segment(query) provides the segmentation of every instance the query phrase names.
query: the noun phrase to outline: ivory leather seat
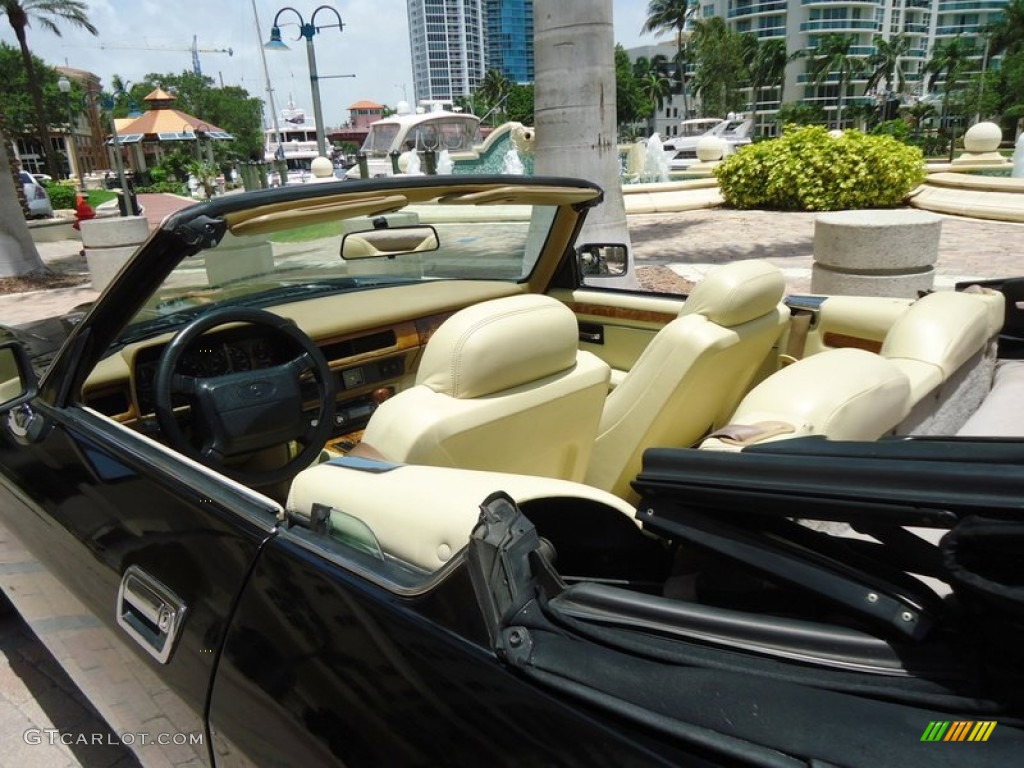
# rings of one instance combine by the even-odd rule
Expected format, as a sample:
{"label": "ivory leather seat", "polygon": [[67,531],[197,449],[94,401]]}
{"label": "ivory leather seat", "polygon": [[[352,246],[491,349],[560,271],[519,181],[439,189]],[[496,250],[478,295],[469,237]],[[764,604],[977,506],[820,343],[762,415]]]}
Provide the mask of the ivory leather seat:
{"label": "ivory leather seat", "polygon": [[879,354],[857,349],[832,349],[801,360],[768,377],[744,397],[726,428],[702,443],[702,448],[735,449],[754,443],[817,434],[836,440],[875,440],[887,434],[953,434],[990,390],[995,341],[1003,315],[1002,294],[980,290],[976,292],[940,292],[927,295],[910,306],[888,332]]}
{"label": "ivory leather seat", "polygon": [[642,453],[649,447],[687,447],[727,421],[783,331],[790,313],[782,302],[786,283],[779,269],[767,262],[751,260],[726,265],[713,270],[692,290],[677,318],[661,329],[615,389],[607,397],[585,482],[628,500],[636,499],[630,483],[641,467]]}
{"label": "ivory leather seat", "polygon": [[379,405],[363,435],[363,443],[387,461],[507,472],[575,480],[583,479],[610,379],[610,367],[594,355],[578,350],[578,327],[572,311],[556,300],[542,295],[521,295],[484,302],[457,312],[440,326],[426,346],[414,386]]}

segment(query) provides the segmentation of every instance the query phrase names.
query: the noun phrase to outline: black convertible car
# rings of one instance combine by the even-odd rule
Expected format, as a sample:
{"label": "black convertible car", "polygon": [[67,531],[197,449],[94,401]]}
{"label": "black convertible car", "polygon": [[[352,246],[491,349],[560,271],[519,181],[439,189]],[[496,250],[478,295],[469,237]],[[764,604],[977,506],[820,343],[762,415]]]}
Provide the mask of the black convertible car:
{"label": "black convertible car", "polygon": [[788,296],[777,268],[756,260],[720,266],[686,297],[613,290],[606,280],[627,268],[625,245],[576,243],[586,213],[602,201],[600,188],[571,178],[398,177],[267,190],[205,202],[167,217],[52,356],[38,357],[17,341],[0,342],[0,580],[8,597],[123,739],[150,765],[534,765],[1007,766],[1024,760],[1024,379],[1020,281],[1007,281],[907,299]]}

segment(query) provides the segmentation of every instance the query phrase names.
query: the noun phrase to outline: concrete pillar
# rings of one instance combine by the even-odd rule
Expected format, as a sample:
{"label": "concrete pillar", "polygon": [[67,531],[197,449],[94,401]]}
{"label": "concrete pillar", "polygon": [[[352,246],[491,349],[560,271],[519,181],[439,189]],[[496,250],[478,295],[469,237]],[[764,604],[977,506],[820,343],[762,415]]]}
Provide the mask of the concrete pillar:
{"label": "concrete pillar", "polygon": [[149,222],[144,216],[128,216],[83,220],[80,225],[80,230],[93,288],[101,292],[149,235]]}
{"label": "concrete pillar", "polygon": [[811,285],[811,293],[915,298],[919,291],[931,290],[934,279],[934,265],[937,259],[941,225],[941,217],[922,211],[888,210],[860,210],[825,213],[816,216],[814,234],[814,260]]}

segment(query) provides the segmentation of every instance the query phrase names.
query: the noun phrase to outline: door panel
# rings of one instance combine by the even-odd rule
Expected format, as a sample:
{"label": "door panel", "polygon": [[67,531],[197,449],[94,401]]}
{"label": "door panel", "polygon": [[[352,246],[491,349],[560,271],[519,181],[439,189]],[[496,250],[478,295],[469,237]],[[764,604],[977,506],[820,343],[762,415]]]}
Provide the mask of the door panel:
{"label": "door panel", "polygon": [[553,291],[551,295],[568,306],[576,315],[581,328],[580,349],[591,352],[607,362],[614,371],[628,371],[658,331],[677,316],[685,297],[634,293],[586,288],[570,291]]}
{"label": "door panel", "polygon": [[[209,742],[203,718],[209,686],[232,605],[260,545],[273,526],[272,501],[261,506],[215,474],[182,460],[153,442],[101,416],[79,408],[57,410],[34,402],[37,414],[51,425],[39,441],[18,445],[4,423],[0,430],[0,510],[17,554],[33,573],[3,572],[4,586],[21,612],[116,731],[138,734],[132,748],[162,752],[163,761],[209,763]],[[162,663],[119,625],[118,616],[124,605],[119,593],[124,575],[131,568],[164,587],[182,603],[178,638]],[[158,604],[147,614],[144,603],[135,618],[142,635],[159,632],[162,620]],[[168,744],[141,744],[163,734]]]}
{"label": "door panel", "polygon": [[823,300],[819,297],[791,297],[787,302],[795,313],[806,311],[812,312],[812,320],[803,351],[803,357],[829,349],[841,347],[853,347],[875,352],[879,351],[888,331],[899,316],[909,307],[913,300],[899,298],[830,296]]}

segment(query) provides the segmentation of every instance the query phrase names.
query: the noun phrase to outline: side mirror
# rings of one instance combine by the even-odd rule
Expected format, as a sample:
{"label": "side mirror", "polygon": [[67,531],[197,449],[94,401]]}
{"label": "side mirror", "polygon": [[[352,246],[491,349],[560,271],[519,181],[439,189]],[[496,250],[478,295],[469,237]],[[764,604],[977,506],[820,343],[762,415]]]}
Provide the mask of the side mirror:
{"label": "side mirror", "polygon": [[23,346],[16,340],[0,344],[0,413],[5,413],[31,399],[38,393],[37,381],[28,355]]}
{"label": "side mirror", "polygon": [[583,277],[620,277],[626,274],[628,267],[628,248],[623,244],[586,244],[577,248],[577,258]]}

